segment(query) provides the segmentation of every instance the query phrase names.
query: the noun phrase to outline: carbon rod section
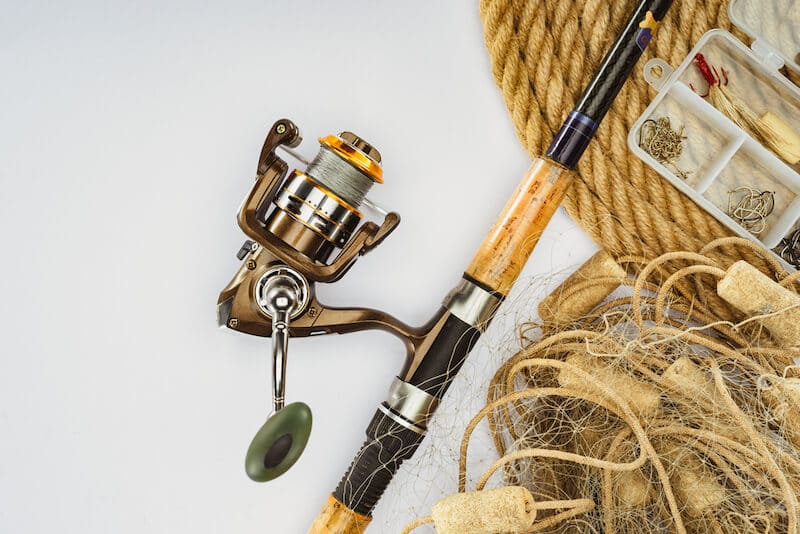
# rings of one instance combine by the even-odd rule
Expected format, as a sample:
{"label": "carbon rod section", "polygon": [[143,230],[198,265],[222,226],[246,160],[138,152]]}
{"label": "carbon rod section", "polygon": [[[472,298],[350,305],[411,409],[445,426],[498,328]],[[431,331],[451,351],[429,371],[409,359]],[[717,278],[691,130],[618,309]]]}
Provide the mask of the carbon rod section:
{"label": "carbon rod section", "polygon": [[573,170],[597,129],[655,33],[659,24],[674,0],[642,0],[624,26],[580,100],[574,111],[570,113],[547,152],[547,157]]}
{"label": "carbon rod section", "polygon": [[575,110],[600,124],[604,117],[655,33],[657,26],[664,17],[673,0],[644,0],[639,5],[623,28],[579,102]]}

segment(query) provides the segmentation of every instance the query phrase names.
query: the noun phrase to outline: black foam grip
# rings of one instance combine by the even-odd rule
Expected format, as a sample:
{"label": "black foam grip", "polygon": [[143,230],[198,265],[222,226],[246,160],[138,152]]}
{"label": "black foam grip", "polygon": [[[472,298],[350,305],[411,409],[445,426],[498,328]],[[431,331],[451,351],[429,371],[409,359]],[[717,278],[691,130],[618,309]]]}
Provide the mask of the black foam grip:
{"label": "black foam grip", "polygon": [[450,315],[446,320],[441,330],[408,382],[438,398],[442,398],[480,336],[480,331],[470,325],[465,323],[454,315]]}
{"label": "black foam grip", "polygon": [[360,514],[369,516],[403,461],[411,457],[423,439],[423,436],[399,424],[379,410],[373,418],[367,430],[368,438],[356,456],[347,472],[335,490],[334,497],[348,508]]}

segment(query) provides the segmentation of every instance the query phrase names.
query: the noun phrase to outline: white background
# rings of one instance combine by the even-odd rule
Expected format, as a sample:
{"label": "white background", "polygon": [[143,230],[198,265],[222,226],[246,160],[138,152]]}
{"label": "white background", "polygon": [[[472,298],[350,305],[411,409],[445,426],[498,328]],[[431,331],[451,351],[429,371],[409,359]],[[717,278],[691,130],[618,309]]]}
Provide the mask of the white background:
{"label": "white background", "polygon": [[[338,285],[320,288],[320,299],[336,305],[361,305],[385,309],[412,325],[426,321],[455,282],[528,165],[490,72],[476,2],[278,2],[254,2],[4,2],[0,21],[0,234],[3,260],[0,264],[0,533],[304,533],[364,438],[364,427],[401,364],[404,349],[392,338],[378,332],[301,340],[291,343],[287,400],[305,400],[315,412],[312,439],[300,462],[282,478],[262,486],[247,479],[243,468],[244,450],[269,411],[268,341],[216,329],[215,298],[239,266],[234,256],[244,238],[233,217],[251,184],[263,137],[273,121],[286,115],[299,125],[307,138],[300,151],[313,157],[318,136],[350,129],[382,151],[386,183],[369,196],[404,217],[400,227],[380,248],[362,259]],[[371,532],[396,532],[440,496],[455,491],[455,452],[464,422],[481,402],[483,383],[498,361],[514,352],[514,322],[531,317],[542,288],[533,275],[553,272],[562,277],[591,254],[595,245],[560,211],[530,262],[514,302],[487,335],[435,421],[427,444],[404,468],[377,510]]]}

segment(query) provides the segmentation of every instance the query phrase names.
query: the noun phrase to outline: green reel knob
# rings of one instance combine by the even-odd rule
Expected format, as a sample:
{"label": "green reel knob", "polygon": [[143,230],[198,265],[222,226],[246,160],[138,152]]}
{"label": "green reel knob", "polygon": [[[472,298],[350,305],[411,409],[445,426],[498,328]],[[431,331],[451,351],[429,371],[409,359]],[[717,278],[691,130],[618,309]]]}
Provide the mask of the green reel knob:
{"label": "green reel knob", "polygon": [[259,482],[264,482],[272,480],[280,476],[290,469],[297,461],[306,447],[312,429],[312,414],[309,406],[301,402],[296,402],[286,406],[271,416],[260,428],[251,442],[247,452],[245,466],[247,475],[253,480]]}

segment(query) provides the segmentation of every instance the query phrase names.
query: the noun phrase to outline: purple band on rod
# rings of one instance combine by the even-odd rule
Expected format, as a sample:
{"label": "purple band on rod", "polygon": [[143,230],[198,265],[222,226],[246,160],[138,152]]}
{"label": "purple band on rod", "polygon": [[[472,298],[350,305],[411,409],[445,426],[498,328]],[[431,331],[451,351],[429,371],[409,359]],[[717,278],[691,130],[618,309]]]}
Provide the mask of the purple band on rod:
{"label": "purple band on rod", "polygon": [[597,129],[598,124],[586,115],[573,111],[569,115],[551,144],[547,152],[547,157],[569,168],[574,169]]}

